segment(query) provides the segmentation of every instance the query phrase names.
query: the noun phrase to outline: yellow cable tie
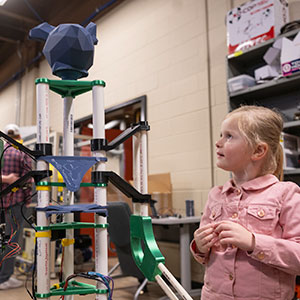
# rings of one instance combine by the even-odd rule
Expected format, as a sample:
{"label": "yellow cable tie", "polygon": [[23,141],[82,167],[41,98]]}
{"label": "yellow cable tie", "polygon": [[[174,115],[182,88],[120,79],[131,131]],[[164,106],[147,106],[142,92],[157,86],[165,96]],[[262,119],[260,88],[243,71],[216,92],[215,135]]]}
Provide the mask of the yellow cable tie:
{"label": "yellow cable tie", "polygon": [[39,231],[41,232],[36,232],[35,235],[36,238],[41,238],[45,237],[47,238],[51,238],[51,231]]}
{"label": "yellow cable tie", "polygon": [[51,191],[51,186],[36,186],[36,190],[39,191]]}
{"label": "yellow cable tie", "polygon": [[61,243],[63,247],[69,246],[75,243],[75,239],[73,238],[71,239],[65,238],[63,239],[62,239]]}
{"label": "yellow cable tie", "polygon": [[54,283],[52,287],[56,289],[59,289],[60,287],[59,283],[55,283],[55,285]]}
{"label": "yellow cable tie", "polygon": [[13,193],[17,191],[18,190],[20,189],[17,187],[15,187],[10,190],[13,192]]}
{"label": "yellow cable tie", "polygon": [[19,150],[19,147],[16,145],[12,145],[12,147],[18,150]]}

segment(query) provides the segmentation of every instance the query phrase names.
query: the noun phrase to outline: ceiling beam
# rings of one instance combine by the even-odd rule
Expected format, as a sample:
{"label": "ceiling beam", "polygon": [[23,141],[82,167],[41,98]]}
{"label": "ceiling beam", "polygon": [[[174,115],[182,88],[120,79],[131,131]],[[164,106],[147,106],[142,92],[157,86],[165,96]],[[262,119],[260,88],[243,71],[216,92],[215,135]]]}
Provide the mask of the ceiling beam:
{"label": "ceiling beam", "polygon": [[27,29],[22,26],[16,26],[9,24],[6,23],[5,26],[5,31],[6,29],[6,28],[11,29],[16,31],[21,32],[27,33],[28,31],[28,29]]}
{"label": "ceiling beam", "polygon": [[6,16],[11,18],[19,20],[23,22],[33,24],[37,24],[38,22],[39,21],[28,17],[22,16],[15,13],[10,12],[2,8],[0,10],[0,15]]}
{"label": "ceiling beam", "polygon": [[12,39],[1,36],[0,37],[0,41],[9,42],[7,43],[12,43],[16,44],[20,42],[17,40]]}

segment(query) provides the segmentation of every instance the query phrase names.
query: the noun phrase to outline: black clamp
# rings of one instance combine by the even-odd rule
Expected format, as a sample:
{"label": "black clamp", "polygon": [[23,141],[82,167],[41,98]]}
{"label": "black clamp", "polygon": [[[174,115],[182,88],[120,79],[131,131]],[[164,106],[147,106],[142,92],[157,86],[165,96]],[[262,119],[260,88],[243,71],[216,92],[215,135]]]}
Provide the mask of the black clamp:
{"label": "black clamp", "polygon": [[91,174],[91,182],[94,184],[108,184],[108,177],[104,172],[98,171],[92,171]]}
{"label": "black clamp", "polygon": [[139,131],[149,131],[150,129],[150,124],[149,126],[148,121],[141,121],[137,123],[133,123],[131,124],[131,128],[134,128],[135,126],[139,126]]}
{"label": "black clamp", "polygon": [[91,142],[91,151],[97,151],[102,150],[106,151],[108,143],[106,139],[92,139]]}
{"label": "black clamp", "polygon": [[52,144],[50,143],[38,143],[36,144],[35,145],[35,150],[43,154],[41,155],[43,156],[52,156]]}

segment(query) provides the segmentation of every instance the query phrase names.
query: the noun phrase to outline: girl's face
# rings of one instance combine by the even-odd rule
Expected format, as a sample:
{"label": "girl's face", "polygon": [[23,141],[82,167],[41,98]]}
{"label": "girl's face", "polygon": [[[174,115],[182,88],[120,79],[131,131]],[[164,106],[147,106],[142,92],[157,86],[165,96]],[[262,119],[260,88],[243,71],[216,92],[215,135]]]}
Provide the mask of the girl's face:
{"label": "girl's face", "polygon": [[251,162],[251,157],[252,153],[251,148],[238,128],[238,124],[237,119],[233,117],[229,117],[222,122],[221,129],[220,139],[216,143],[216,147],[217,161],[216,163],[218,167],[227,171],[230,171],[236,174],[241,174],[245,172],[248,166]]}

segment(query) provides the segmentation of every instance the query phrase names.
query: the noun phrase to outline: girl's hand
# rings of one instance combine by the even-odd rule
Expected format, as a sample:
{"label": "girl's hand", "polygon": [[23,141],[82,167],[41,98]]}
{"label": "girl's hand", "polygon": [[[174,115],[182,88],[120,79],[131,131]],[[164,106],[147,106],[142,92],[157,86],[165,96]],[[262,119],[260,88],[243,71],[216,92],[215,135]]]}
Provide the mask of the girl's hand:
{"label": "girl's hand", "polygon": [[205,254],[209,252],[211,247],[212,247],[217,240],[217,235],[218,234],[214,233],[214,226],[213,224],[209,224],[197,229],[194,233],[194,239],[196,243],[197,249],[198,247],[199,252]]}
{"label": "girl's hand", "polygon": [[219,240],[222,245],[229,244],[233,245],[241,249],[246,251],[251,252],[254,250],[255,244],[255,238],[253,234],[241,225],[237,223],[229,221],[223,221],[216,224],[215,225],[215,231],[218,235]]}

